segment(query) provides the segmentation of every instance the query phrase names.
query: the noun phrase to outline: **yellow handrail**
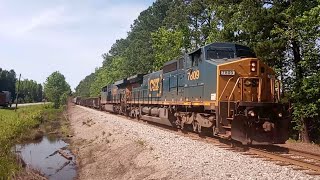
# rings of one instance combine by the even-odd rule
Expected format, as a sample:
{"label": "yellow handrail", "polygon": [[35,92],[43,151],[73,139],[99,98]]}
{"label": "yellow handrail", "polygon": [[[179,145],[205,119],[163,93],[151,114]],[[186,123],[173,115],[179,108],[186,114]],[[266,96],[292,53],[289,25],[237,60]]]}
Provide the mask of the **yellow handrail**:
{"label": "yellow handrail", "polygon": [[[236,82],[232,90],[228,99],[228,117],[230,117],[230,102],[231,98],[233,95],[234,91],[236,87],[239,82],[240,79],[259,79],[258,96],[258,102],[261,102],[261,94],[262,88],[261,86],[262,82],[262,78],[260,77],[239,77]],[[241,95],[242,93],[243,82],[241,85]]]}
{"label": "yellow handrail", "polygon": [[281,87],[280,80],[276,79],[278,80],[276,80],[278,84],[278,93],[277,91],[278,99],[277,99],[279,103],[280,101],[280,91]]}
{"label": "yellow handrail", "polygon": [[218,100],[219,102],[222,97],[222,94],[223,96],[225,89],[226,91],[227,86],[231,80],[232,79],[234,78],[233,77],[229,78],[229,80],[227,82],[227,83],[224,88]]}
{"label": "yellow handrail", "polygon": [[[271,86],[270,84],[272,97],[273,98],[272,101],[275,102],[279,102],[280,100],[280,95],[281,91],[280,93],[281,85],[280,80],[274,78],[270,78],[270,80]],[[276,85],[276,83],[278,87],[277,91],[277,94],[275,94]]]}
{"label": "yellow handrail", "polygon": [[228,117],[230,117],[230,102],[231,96],[232,96],[237,84],[238,84],[240,79],[242,78],[240,77],[239,77],[236,82],[232,90],[228,99]]}
{"label": "yellow handrail", "polygon": [[274,90],[275,90],[274,83],[274,79],[272,78],[270,78],[270,89],[271,87],[270,91],[272,99],[272,101],[275,101],[275,97]]}

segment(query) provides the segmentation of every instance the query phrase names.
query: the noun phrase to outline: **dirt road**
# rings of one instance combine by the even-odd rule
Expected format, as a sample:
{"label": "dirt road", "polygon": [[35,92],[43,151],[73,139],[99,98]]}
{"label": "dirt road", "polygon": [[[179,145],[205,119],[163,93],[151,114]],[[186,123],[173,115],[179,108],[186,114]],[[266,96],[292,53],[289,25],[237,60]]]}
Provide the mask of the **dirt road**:
{"label": "dirt road", "polygon": [[[51,103],[49,102],[39,102],[37,103],[32,103],[18,104],[18,107],[28,106],[37,105],[42,105]],[[15,107],[15,104],[12,104],[12,107]]]}

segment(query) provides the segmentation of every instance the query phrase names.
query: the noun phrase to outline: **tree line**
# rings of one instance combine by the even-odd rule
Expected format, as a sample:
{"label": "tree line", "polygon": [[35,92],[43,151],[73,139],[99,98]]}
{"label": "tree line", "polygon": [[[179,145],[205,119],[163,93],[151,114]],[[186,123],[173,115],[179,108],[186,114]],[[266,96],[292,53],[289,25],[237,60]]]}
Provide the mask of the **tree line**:
{"label": "tree line", "polygon": [[67,99],[71,94],[71,90],[70,86],[66,81],[64,75],[57,71],[52,73],[49,77],[47,77],[45,84],[44,82],[44,87],[39,83],[33,80],[24,79],[18,82],[15,71],[13,70],[8,71],[0,68],[0,91],[10,91],[12,96],[13,102],[16,98],[16,92],[18,92],[18,103],[29,103],[40,102],[44,99],[49,100],[47,101],[53,102],[54,107],[58,109],[61,105],[65,105],[67,103]]}
{"label": "tree line", "polygon": [[37,83],[36,81],[26,79],[21,81],[19,86],[19,84],[18,79],[17,79],[15,71],[13,70],[8,71],[0,68],[0,91],[7,91],[11,92],[11,96],[12,102],[16,100],[17,91],[18,93],[18,103],[24,103],[41,102],[42,100],[43,92],[42,85]]}
{"label": "tree line", "polygon": [[166,62],[194,49],[212,42],[236,42],[251,47],[260,59],[275,69],[282,82],[282,95],[284,100],[291,102],[293,113],[291,132],[292,138],[299,139],[306,142],[319,141],[320,125],[319,115],[320,111],[320,10],[320,0],[235,0],[157,0],[154,4],[142,12],[133,23],[127,37],[116,41],[108,52],[102,55],[103,61],[102,66],[93,73],[83,79],[76,88],[76,94],[83,96],[97,96],[103,86],[125,77],[140,73],[146,73],[157,70]]}
{"label": "tree line", "polygon": [[36,81],[32,80],[25,79],[21,81],[20,80],[20,85],[18,81],[16,83],[16,91],[18,91],[18,103],[28,103],[41,102],[43,99],[43,88],[41,84],[39,82],[39,85]]}

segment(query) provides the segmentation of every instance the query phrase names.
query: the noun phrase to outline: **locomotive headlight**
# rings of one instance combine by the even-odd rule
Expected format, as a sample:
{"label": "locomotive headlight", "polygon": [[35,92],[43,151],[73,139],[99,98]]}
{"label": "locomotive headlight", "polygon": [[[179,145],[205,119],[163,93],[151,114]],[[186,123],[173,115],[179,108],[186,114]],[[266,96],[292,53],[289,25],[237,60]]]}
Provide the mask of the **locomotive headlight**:
{"label": "locomotive headlight", "polygon": [[251,110],[248,112],[248,115],[254,117],[255,116],[255,112]]}
{"label": "locomotive headlight", "polygon": [[250,64],[250,71],[252,72],[256,72],[257,62],[255,61],[251,61]]}
{"label": "locomotive headlight", "polygon": [[282,117],[282,113],[278,113],[278,117],[282,118],[280,117]]}

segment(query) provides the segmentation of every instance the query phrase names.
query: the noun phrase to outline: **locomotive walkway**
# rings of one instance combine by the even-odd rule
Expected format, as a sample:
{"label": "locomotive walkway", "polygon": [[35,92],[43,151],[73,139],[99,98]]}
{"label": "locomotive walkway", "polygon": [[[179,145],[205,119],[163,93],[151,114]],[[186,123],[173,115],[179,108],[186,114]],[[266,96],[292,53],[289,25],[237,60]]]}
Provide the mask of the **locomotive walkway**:
{"label": "locomotive walkway", "polygon": [[189,179],[320,179],[319,176],[311,176],[301,171],[294,170],[290,167],[277,165],[272,162],[267,162],[257,158],[252,158],[243,154],[220,148],[212,144],[200,141],[196,141],[190,138],[179,135],[174,132],[170,132],[145,124],[129,120],[125,118],[91,109],[78,106],[72,106],[69,110],[69,116],[74,134],[72,141],[73,147],[78,158],[80,179]]}

